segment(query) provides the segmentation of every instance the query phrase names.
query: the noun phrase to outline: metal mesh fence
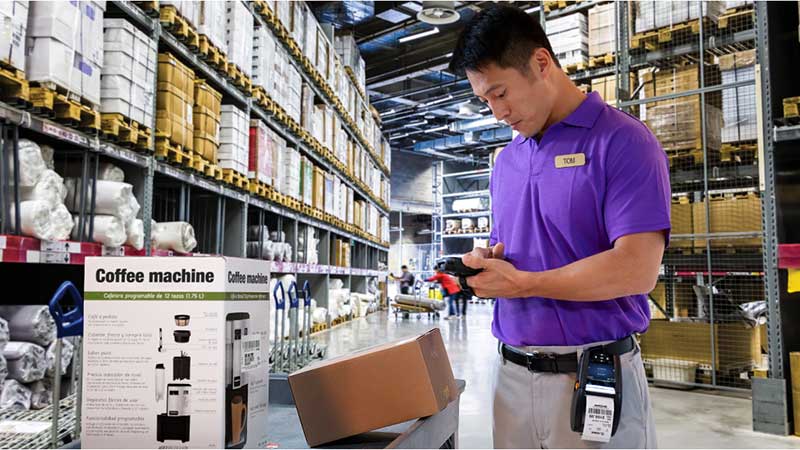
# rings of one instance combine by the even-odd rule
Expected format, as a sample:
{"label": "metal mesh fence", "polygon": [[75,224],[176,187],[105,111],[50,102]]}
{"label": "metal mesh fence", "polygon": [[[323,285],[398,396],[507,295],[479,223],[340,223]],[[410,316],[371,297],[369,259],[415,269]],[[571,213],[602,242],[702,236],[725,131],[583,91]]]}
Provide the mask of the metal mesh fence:
{"label": "metal mesh fence", "polygon": [[756,145],[755,28],[753,2],[639,1],[628,3],[629,42],[621,48],[629,58],[629,77],[634,78],[631,99],[622,99],[621,106],[640,117],[657,137],[668,156],[673,195],[671,240],[663,261],[663,268],[657,288],[650,294],[653,320],[647,333],[642,336],[643,355],[648,373],[654,380],[693,385],[698,384],[735,388],[749,388],[750,378],[764,367],[766,310],[761,249],[761,201],[758,194],[758,174]]}

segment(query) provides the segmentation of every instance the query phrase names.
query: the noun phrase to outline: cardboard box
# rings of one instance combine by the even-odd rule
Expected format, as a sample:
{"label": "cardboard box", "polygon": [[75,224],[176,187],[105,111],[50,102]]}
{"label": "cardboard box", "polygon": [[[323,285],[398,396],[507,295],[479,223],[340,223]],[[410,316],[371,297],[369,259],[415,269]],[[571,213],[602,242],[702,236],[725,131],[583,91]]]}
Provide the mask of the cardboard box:
{"label": "cardboard box", "polygon": [[320,211],[324,211],[325,204],[324,199],[324,192],[325,178],[324,173],[320,167],[314,167],[313,182],[313,195],[312,199],[313,207]]}
{"label": "cardboard box", "polygon": [[693,206],[689,201],[688,197],[682,196],[678,198],[673,198],[671,205],[671,238],[668,246],[675,248],[684,248],[693,246],[692,238],[682,237],[684,238],[676,238],[675,235],[690,235],[694,233],[693,210]]}
{"label": "cardboard box", "polygon": [[672,322],[664,320],[651,320],[648,331],[640,337],[643,359],[669,358],[711,365],[714,360],[717,370],[747,368],[761,363],[761,353],[760,334],[758,328],[751,328],[742,323],[715,324],[714,329],[716,348],[714,359],[711,354],[711,324],[702,322]]}
{"label": "cardboard box", "polygon": [[[269,293],[270,263],[266,261],[223,257],[189,258],[129,257],[91,257],[86,259],[85,269],[83,365],[82,448],[163,448],[170,445],[197,448],[264,448],[267,443],[269,328]],[[183,315],[188,324],[177,321]]]}
{"label": "cardboard box", "polygon": [[0,34],[0,53],[2,60],[10,64],[17,69],[25,71],[26,67],[25,52],[28,17],[28,1],[13,0],[0,2],[0,23],[3,23],[4,30]]}
{"label": "cardboard box", "polygon": [[[447,353],[439,329],[433,329],[421,335],[392,343],[376,346],[354,354],[325,361],[300,370],[288,377],[307,442],[312,447],[369,431],[438,413],[459,396]],[[389,385],[375,381],[390,379]]]}
{"label": "cardboard box", "polygon": [[198,16],[197,31],[199,34],[207,36],[212,45],[221,51],[225,51],[227,47],[226,36],[226,2],[220,1],[206,1],[204,2],[198,2]]}
{"label": "cardboard box", "polygon": [[[749,193],[745,195],[730,195],[712,198],[709,207],[710,224],[708,233],[742,232],[756,232],[762,230],[761,211],[761,199],[754,193]],[[711,239],[711,246],[731,246],[735,247],[748,246],[761,246],[761,237],[745,238]],[[695,233],[706,233],[706,226],[705,201],[693,202],[693,224]],[[695,239],[695,247],[706,247],[705,239]]]}
{"label": "cardboard box", "polygon": [[[699,94],[675,99],[656,102],[640,110],[640,116],[646,123],[666,151],[702,150],[702,108]],[[711,105],[705,105],[705,120],[707,133],[706,144],[709,151],[719,151],[721,144],[722,114],[720,109]]]}
{"label": "cardboard box", "polygon": [[[790,362],[790,374],[792,398],[794,417],[800,417],[800,352],[789,352]],[[794,431],[795,436],[800,436],[800,421],[795,420]]]}

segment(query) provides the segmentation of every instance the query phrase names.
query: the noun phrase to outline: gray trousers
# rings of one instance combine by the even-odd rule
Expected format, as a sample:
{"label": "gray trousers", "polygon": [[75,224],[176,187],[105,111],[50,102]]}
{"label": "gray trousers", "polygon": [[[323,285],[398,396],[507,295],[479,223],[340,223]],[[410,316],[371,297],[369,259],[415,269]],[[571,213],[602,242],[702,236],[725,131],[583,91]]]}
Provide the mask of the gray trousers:
{"label": "gray trousers", "polygon": [[[621,417],[617,431],[608,444],[581,440],[581,434],[570,430],[570,409],[576,374],[535,373],[511,362],[503,362],[503,358],[498,354],[494,390],[493,413],[493,440],[495,448],[656,448],[655,429],[647,382],[638,344],[635,349],[620,356],[622,369],[623,393]],[[518,347],[522,351],[564,354],[576,352],[580,355],[584,347]]]}

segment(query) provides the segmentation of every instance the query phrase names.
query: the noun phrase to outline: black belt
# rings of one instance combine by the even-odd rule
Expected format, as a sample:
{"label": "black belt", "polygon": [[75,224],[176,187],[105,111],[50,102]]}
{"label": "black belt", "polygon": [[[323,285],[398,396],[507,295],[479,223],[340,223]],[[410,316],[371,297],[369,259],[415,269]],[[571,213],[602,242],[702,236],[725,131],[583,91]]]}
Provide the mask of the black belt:
{"label": "black belt", "polygon": [[[577,373],[578,358],[577,353],[561,354],[535,352],[531,353],[524,352],[508,345],[500,343],[499,349],[500,353],[505,360],[524,367],[533,372],[560,373]],[[606,352],[613,355],[620,355],[629,352],[635,348],[635,339],[631,336],[619,340],[602,346]]]}

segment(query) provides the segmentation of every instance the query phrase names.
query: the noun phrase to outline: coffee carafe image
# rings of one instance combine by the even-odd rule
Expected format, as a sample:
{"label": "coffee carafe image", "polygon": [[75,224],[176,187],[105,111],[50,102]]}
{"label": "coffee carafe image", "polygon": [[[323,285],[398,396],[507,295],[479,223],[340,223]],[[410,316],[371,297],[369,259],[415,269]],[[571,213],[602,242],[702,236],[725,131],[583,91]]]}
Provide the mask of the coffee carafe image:
{"label": "coffee carafe image", "polygon": [[248,387],[246,375],[242,370],[243,358],[243,343],[249,332],[249,313],[231,313],[226,316],[226,367],[225,371],[226,381],[225,411],[226,429],[226,448],[243,448],[246,442],[247,434],[248,394]]}

